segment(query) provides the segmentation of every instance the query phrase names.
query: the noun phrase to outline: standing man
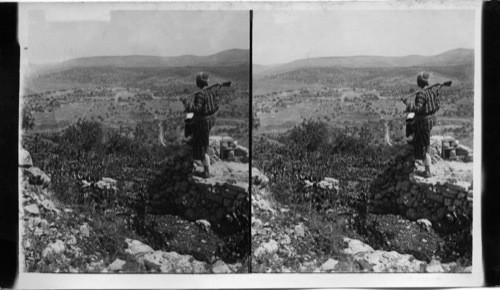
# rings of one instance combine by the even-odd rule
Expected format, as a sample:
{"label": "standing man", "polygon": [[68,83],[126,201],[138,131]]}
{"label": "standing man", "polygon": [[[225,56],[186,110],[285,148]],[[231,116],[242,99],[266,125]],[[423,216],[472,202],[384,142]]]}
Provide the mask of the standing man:
{"label": "standing man", "polygon": [[417,85],[423,90],[417,93],[414,103],[410,102],[405,98],[403,101],[407,107],[406,112],[415,112],[415,129],[413,142],[415,159],[423,160],[425,168],[424,176],[428,178],[432,176],[430,168],[431,164],[431,158],[429,153],[430,145],[430,133],[437,120],[435,114],[440,109],[440,103],[438,98],[439,94],[431,88],[426,89],[429,85],[430,76],[429,72],[420,72],[417,77]]}
{"label": "standing man", "polygon": [[195,93],[193,102],[190,102],[185,99],[183,101],[186,112],[190,112],[194,114],[192,122],[192,134],[193,156],[194,160],[202,160],[204,168],[204,177],[206,178],[210,177],[210,158],[207,152],[209,145],[209,141],[210,131],[215,122],[215,113],[219,110],[218,90],[219,86],[208,87],[208,83],[209,75],[204,72],[199,72],[196,77],[196,84],[200,90],[196,93]]}

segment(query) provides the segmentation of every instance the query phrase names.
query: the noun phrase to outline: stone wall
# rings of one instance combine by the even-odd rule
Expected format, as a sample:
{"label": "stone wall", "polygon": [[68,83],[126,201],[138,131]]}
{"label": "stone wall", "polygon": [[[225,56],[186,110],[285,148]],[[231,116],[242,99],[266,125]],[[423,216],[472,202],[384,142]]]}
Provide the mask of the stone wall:
{"label": "stone wall", "polygon": [[[240,225],[248,223],[249,217],[249,177],[248,170],[240,172],[239,176],[232,174],[224,174],[220,168],[230,168],[232,164],[221,161],[211,165],[215,176],[206,179],[196,176],[202,171],[202,167],[196,168],[193,164],[192,150],[190,146],[184,145],[174,152],[165,162],[165,170],[159,174],[150,188],[150,212],[154,214],[170,214],[179,215],[189,220],[207,219],[213,226],[230,224],[236,222]],[[248,164],[240,164],[240,168],[247,168]]]}
{"label": "stone wall", "polygon": [[[443,176],[438,174],[430,178],[423,178],[416,172],[417,168],[413,154],[413,146],[407,144],[389,161],[386,168],[377,177],[371,185],[369,203],[371,213],[391,213],[401,215],[411,220],[428,219],[434,224],[436,229],[449,230],[457,229],[470,224],[472,217],[472,184],[455,178],[447,174]],[[440,158],[433,155],[433,162],[447,162],[442,160],[435,161]]]}

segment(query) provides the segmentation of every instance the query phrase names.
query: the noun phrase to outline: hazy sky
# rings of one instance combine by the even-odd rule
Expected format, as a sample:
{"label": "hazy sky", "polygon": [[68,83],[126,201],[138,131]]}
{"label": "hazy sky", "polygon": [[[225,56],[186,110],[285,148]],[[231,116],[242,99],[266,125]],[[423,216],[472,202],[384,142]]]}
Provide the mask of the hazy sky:
{"label": "hazy sky", "polygon": [[94,4],[87,5],[52,5],[42,10],[27,10],[27,18],[20,17],[21,21],[25,21],[27,34],[25,39],[27,44],[21,42],[22,47],[27,46],[26,54],[29,63],[43,63],[56,62],[79,57],[110,55],[141,55],[174,56],[190,54],[197,55],[209,55],[231,48],[249,49],[249,11],[118,11],[109,6]]}
{"label": "hazy sky", "polygon": [[308,57],[370,55],[399,56],[415,54],[422,55],[433,55],[457,48],[474,48],[474,10],[400,10],[384,11],[368,10],[362,11],[349,10],[336,11],[276,11],[272,12],[254,11],[253,30],[253,62],[257,64],[270,64],[283,63]]}

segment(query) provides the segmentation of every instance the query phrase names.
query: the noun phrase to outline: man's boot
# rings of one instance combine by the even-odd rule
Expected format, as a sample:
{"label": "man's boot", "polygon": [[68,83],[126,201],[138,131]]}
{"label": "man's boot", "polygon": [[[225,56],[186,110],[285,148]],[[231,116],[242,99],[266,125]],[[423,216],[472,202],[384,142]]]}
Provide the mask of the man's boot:
{"label": "man's boot", "polygon": [[204,166],[204,176],[203,176],[205,179],[210,177],[210,167],[208,166]]}
{"label": "man's boot", "polygon": [[205,154],[203,162],[204,172],[204,178],[209,178],[210,176],[210,156],[209,158],[208,154]]}
{"label": "man's boot", "polygon": [[428,178],[432,177],[431,171],[430,170],[430,166],[425,166],[425,170],[424,177]]}

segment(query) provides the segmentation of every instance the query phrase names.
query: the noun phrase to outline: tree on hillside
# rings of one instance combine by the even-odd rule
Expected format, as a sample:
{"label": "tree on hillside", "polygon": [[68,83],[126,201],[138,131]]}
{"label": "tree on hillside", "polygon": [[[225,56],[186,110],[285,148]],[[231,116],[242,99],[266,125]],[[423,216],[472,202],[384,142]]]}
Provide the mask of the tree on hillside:
{"label": "tree on hillside", "polygon": [[28,106],[24,106],[22,110],[22,129],[25,130],[33,129],[35,125],[34,118],[31,113],[31,111]]}

